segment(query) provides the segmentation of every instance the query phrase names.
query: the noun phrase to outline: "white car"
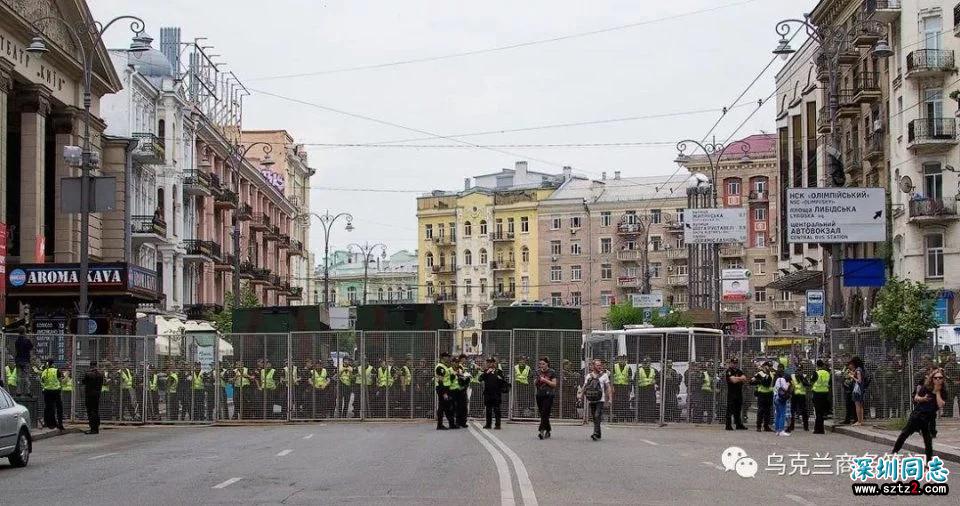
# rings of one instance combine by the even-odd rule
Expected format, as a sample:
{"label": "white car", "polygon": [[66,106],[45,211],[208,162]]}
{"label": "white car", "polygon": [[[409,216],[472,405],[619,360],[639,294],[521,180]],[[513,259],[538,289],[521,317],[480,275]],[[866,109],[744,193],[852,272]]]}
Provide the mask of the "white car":
{"label": "white car", "polygon": [[15,402],[12,397],[4,388],[0,386],[0,458],[6,457],[13,467],[24,467],[28,464],[32,446],[32,437],[29,430],[30,424],[30,415],[27,408]]}

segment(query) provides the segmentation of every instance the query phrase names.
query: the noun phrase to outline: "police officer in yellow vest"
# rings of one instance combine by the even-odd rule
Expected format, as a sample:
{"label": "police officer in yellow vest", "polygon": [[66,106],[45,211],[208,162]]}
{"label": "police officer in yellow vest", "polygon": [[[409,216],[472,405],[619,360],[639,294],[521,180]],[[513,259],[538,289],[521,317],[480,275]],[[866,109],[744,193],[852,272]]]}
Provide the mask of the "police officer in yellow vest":
{"label": "police officer in yellow vest", "polygon": [[254,405],[254,390],[252,387],[256,379],[249,368],[243,365],[240,361],[236,361],[234,368],[234,404],[239,406],[238,418],[241,419],[253,417],[255,412]]}
{"label": "police officer in yellow vest", "polygon": [[187,379],[190,385],[191,395],[191,420],[196,421],[203,419],[204,415],[204,409],[206,400],[204,380],[204,374],[200,363],[196,362]]}
{"label": "police officer in yellow vest", "polygon": [[443,425],[443,418],[446,417],[450,429],[455,429],[459,428],[455,420],[453,408],[453,402],[451,393],[451,389],[456,380],[456,376],[450,364],[451,358],[449,352],[442,352],[440,355],[440,361],[434,369],[435,374],[434,381],[437,398],[437,409],[436,413],[437,423],[437,430],[447,430],[448,428]]}
{"label": "police officer in yellow vest", "polygon": [[772,428],[770,427],[773,396],[774,375],[772,371],[772,362],[766,361],[761,365],[760,369],[751,380],[750,384],[755,386],[755,395],[757,398],[757,410],[756,431],[772,432]]}
{"label": "police officer in yellow vest", "polygon": [[404,360],[399,365],[397,386],[395,387],[399,416],[404,417],[412,416],[413,389],[413,373],[411,369],[413,362],[413,356],[408,354]]}
{"label": "police officer in yellow vest", "polygon": [[826,363],[822,360],[817,360],[817,369],[811,377],[813,381],[811,389],[813,393],[813,402],[815,410],[815,417],[814,434],[824,434],[824,420],[830,408],[830,394],[829,396],[831,376],[829,369]]}
{"label": "police officer in yellow vest", "polygon": [[148,395],[147,399],[148,403],[148,407],[145,411],[150,420],[160,420],[159,409],[159,374],[154,371],[150,371],[147,381],[147,385]]}
{"label": "police officer in yellow vest", "polygon": [[712,365],[708,362],[699,363],[691,361],[690,368],[687,373],[689,380],[688,400],[690,398],[690,403],[689,421],[693,423],[704,423],[711,424],[713,421],[713,411],[714,377],[711,373]]}
{"label": "police officer in yellow vest", "polygon": [[611,404],[611,418],[613,422],[636,421],[635,410],[630,408],[630,399],[634,379],[634,375],[633,371],[627,363],[627,355],[620,355],[617,360],[613,365],[612,370],[611,380],[614,387],[614,398]]}
{"label": "police officer in yellow vest", "polygon": [[340,395],[339,405],[335,411],[336,415],[343,418],[350,417],[359,416],[359,399],[355,407],[353,405],[353,394],[356,389],[354,384],[359,383],[359,378],[356,378],[356,372],[353,364],[353,360],[349,357],[345,357],[338,370],[339,393]]}
{"label": "police officer in yellow vest", "polygon": [[46,360],[46,367],[41,370],[40,377],[40,381],[43,394],[44,408],[44,425],[48,428],[56,428],[63,431],[63,406],[61,396],[61,379],[58,368],[55,367],[52,359]]}
{"label": "police officer in yellow vest", "polygon": [[8,391],[14,396],[18,386],[19,370],[12,361],[9,364],[4,366],[4,371],[5,385]]}
{"label": "police officer in yellow vest", "polygon": [[112,416],[116,391],[118,390],[117,377],[116,373],[111,373],[112,367],[109,361],[104,360],[101,364],[101,370],[103,378],[100,401],[100,413],[105,413],[109,420]]}
{"label": "police officer in yellow vest", "polygon": [[166,408],[167,420],[176,421],[180,420],[180,399],[178,389],[180,376],[172,363],[167,365],[166,378]]}
{"label": "police officer in yellow vest", "polygon": [[512,395],[517,396],[514,405],[521,416],[526,417],[534,417],[534,399],[535,387],[530,385],[532,369],[528,364],[525,355],[518,357],[518,363],[514,365],[513,374],[514,385]]}
{"label": "police officer in yellow vest", "polygon": [[456,424],[462,428],[467,428],[468,412],[468,401],[467,390],[470,384],[470,375],[467,369],[467,356],[461,353],[453,364],[453,368],[456,377],[452,389],[454,401],[454,413]]}
{"label": "police officer in yellow vest", "polygon": [[372,399],[368,398],[371,402],[368,415],[372,417],[390,417],[389,403],[390,391],[394,384],[394,371],[392,365],[385,359],[381,359],[376,371],[376,390]]}
{"label": "police officer in yellow vest", "polygon": [[129,420],[136,420],[137,416],[137,405],[133,395],[134,387],[134,374],[127,364],[123,364],[117,371],[119,378],[120,386],[119,397],[119,417],[122,421],[125,413]]}
{"label": "police officer in yellow vest", "polygon": [[306,399],[309,391],[309,386],[306,381],[302,381],[301,372],[298,366],[294,364],[289,360],[285,360],[281,380],[281,392],[288,387],[291,391],[292,405],[289,409],[291,414],[295,415],[302,412],[302,406]]}
{"label": "police officer in yellow vest", "polygon": [[659,388],[659,372],[651,366],[649,357],[644,357],[640,367],[636,371],[635,378],[637,390],[636,401],[638,405],[639,417],[639,421],[647,423],[656,422],[659,418],[659,411],[656,399],[656,392]]}
{"label": "police officer in yellow vest", "polygon": [[807,390],[810,386],[810,381],[804,374],[802,362],[798,364],[794,372],[789,376],[789,380],[793,388],[793,392],[791,396],[791,416],[787,431],[792,433],[795,427],[795,420],[798,416],[801,417],[804,431],[809,431],[809,420],[807,400],[806,396]]}
{"label": "police officer in yellow vest", "polygon": [[69,411],[69,406],[71,406],[72,396],[74,389],[74,381],[71,375],[71,363],[66,363],[61,371],[61,400],[65,410]]}
{"label": "police officer in yellow vest", "polygon": [[[331,403],[330,388],[329,390],[330,382],[327,369],[323,367],[322,363],[318,361],[315,365],[309,360],[304,364],[309,374],[308,379],[309,385],[312,389],[311,397],[312,417],[317,418],[318,414],[325,418],[331,414],[333,403]],[[319,404],[320,410],[316,409]]]}
{"label": "police officer in yellow vest", "polygon": [[277,398],[277,384],[276,371],[269,360],[265,360],[263,366],[260,370],[258,386],[262,396],[262,419],[275,418],[279,416],[274,413],[274,405],[280,401]]}

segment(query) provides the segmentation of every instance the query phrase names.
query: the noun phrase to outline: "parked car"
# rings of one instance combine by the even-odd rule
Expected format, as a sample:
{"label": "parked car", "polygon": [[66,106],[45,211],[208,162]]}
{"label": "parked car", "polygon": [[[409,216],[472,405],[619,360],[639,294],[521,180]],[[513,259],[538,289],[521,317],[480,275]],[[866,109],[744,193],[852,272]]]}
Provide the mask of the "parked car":
{"label": "parked car", "polygon": [[0,386],[0,458],[6,457],[14,467],[23,467],[27,465],[32,451],[32,437],[30,433],[30,415],[27,408],[16,403],[4,387]]}

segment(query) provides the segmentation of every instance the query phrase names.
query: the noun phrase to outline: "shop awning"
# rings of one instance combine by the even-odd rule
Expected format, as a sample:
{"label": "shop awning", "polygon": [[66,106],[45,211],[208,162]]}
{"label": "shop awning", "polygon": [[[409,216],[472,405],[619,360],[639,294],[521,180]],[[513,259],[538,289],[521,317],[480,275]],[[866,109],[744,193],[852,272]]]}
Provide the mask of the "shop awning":
{"label": "shop awning", "polygon": [[782,290],[790,292],[801,294],[810,289],[823,288],[823,271],[802,270],[785,275],[779,279],[765,286],[768,289]]}

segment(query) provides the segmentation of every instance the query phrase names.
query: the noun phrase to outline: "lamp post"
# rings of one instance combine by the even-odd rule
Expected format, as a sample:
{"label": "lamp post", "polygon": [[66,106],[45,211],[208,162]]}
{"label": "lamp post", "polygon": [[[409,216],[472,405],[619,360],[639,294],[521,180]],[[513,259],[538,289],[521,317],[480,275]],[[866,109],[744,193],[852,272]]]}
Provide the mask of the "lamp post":
{"label": "lamp post", "polygon": [[333,216],[328,210],[323,215],[311,212],[298,215],[295,219],[309,220],[311,216],[315,217],[320,221],[324,235],[324,291],[323,304],[325,308],[329,308],[329,242],[331,229],[338,219],[343,218],[347,221],[345,229],[348,233],[354,230],[352,223],[353,217],[349,212],[342,212]]}
{"label": "lamp post", "polygon": [[381,248],[382,252],[381,253],[382,258],[386,258],[387,252],[387,247],[381,243],[371,244],[366,242],[362,245],[353,243],[348,246],[348,251],[355,248],[363,255],[364,263],[363,294],[363,304],[366,305],[367,301],[368,270],[369,264],[373,255],[377,248]]}
{"label": "lamp post", "polygon": [[[84,127],[81,157],[80,196],[80,212],[81,216],[79,278],[79,301],[77,319],[77,334],[86,334],[89,315],[88,288],[89,254],[90,168],[94,159],[90,144],[90,132],[92,93],[93,60],[97,45],[102,43],[103,34],[117,21],[130,20],[130,29],[134,34],[129,52],[137,53],[149,50],[153,39],[144,33],[145,22],[137,16],[123,15],[112,19],[105,24],[95,21],[83,22],[73,25],[66,20],[57,16],[47,16],[34,21],[33,25],[47,21],[54,21],[64,26],[77,45],[83,70],[83,87]],[[39,56],[49,51],[40,29],[37,28],[26,52]]]}
{"label": "lamp post", "polygon": [[[775,29],[780,38],[773,54],[779,55],[785,60],[796,51],[790,45],[790,40],[799,30],[804,29],[807,35],[819,45],[823,60],[828,66],[826,96],[830,121],[830,135],[827,140],[826,148],[830,163],[830,178],[825,180],[825,186],[843,187],[846,183],[844,168],[840,160],[842,133],[838,127],[839,97],[840,55],[850,51],[860,52],[853,44],[854,31],[860,29],[860,25],[855,25],[849,29],[843,26],[814,26],[808,14],[802,19],[787,19],[777,22]],[[839,274],[841,249],[839,243],[831,243],[829,247],[830,264],[829,283],[824,279],[825,306],[830,308],[830,318],[825,318],[828,330],[833,327],[833,321],[839,324],[843,314],[840,296],[841,291]],[[886,31],[882,23],[875,22],[874,28],[881,36],[872,49],[872,55],[879,59],[886,59],[894,54],[886,39]]]}
{"label": "lamp post", "polygon": [[240,178],[240,166],[248,153],[253,147],[261,146],[264,153],[264,158],[259,163],[263,166],[270,167],[275,163],[271,156],[272,150],[272,144],[265,142],[255,142],[247,146],[241,145],[235,146],[234,153],[235,186],[238,198],[237,204],[237,208],[232,214],[232,236],[234,254],[233,265],[234,272],[233,281],[233,286],[234,308],[239,307],[241,298],[240,275],[240,221],[238,218],[241,203],[240,198],[240,188],[239,184]]}
{"label": "lamp post", "polygon": [[[752,161],[749,156],[750,144],[744,141],[739,141],[725,145],[716,141],[704,143],[691,139],[680,141],[677,145],[678,155],[675,161],[679,164],[687,164],[690,160],[689,156],[685,153],[688,143],[700,148],[704,153],[708,162],[711,173],[712,208],[719,208],[717,187],[718,183],[718,169],[724,155],[731,146],[738,145],[742,153],[738,163],[742,165],[750,165]],[[713,280],[715,323],[717,329],[721,330],[721,285],[719,259],[720,244],[714,242],[711,246],[712,252],[712,276]]]}

